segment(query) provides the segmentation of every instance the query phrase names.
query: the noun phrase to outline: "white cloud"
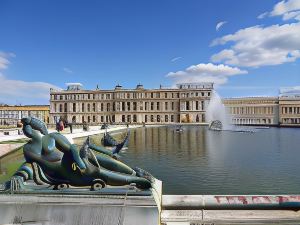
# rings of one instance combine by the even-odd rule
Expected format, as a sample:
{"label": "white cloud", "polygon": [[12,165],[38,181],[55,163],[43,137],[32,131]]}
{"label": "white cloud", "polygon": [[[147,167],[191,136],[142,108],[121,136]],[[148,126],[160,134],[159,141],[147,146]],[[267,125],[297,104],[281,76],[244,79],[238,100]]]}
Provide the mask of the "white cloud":
{"label": "white cloud", "polygon": [[173,78],[174,79],[176,83],[187,82],[213,82],[218,85],[219,84],[223,84],[227,82],[229,77],[241,74],[246,74],[247,72],[236,67],[232,67],[225,65],[221,64],[217,65],[211,63],[205,64],[202,63],[197,65],[193,65],[187,68],[183,71],[171,72],[167,74],[167,77]]}
{"label": "white cloud", "polygon": [[1,98],[0,98],[2,102],[11,98],[15,98],[16,99],[20,97],[22,98],[39,99],[49,99],[50,95],[49,92],[50,88],[53,88],[58,89],[57,87],[51,84],[43,82],[28,82],[20,80],[11,80],[7,78],[2,74],[0,74],[0,94]]}
{"label": "white cloud", "polygon": [[261,14],[256,18],[261,19],[262,19],[266,17],[269,13],[270,12],[265,12]]}
{"label": "white cloud", "polygon": [[10,57],[15,56],[11,54],[13,53],[8,53],[0,52],[0,70],[6,69],[10,63],[11,62],[7,59]]}
{"label": "white cloud", "polygon": [[267,26],[269,27],[256,26],[242,29],[233,34],[230,34],[214,40],[210,46],[229,44],[231,44],[231,46],[212,56],[211,59],[214,62],[220,62],[236,66],[257,67],[268,65],[276,65],[288,62],[293,62],[300,57],[300,22],[288,24],[278,25]]}
{"label": "white cloud", "polygon": [[227,21],[223,21],[219,22],[216,26],[216,31],[218,31],[223,25],[227,23]]}
{"label": "white cloud", "polygon": [[282,16],[282,19],[285,20],[293,19],[300,20],[300,0],[283,0],[276,4],[271,12],[266,12],[258,16],[259,19],[265,18],[267,16],[271,17],[276,16]]}
{"label": "white cloud", "polygon": [[[14,80],[6,78],[0,71],[0,103],[11,104],[49,104],[50,88],[59,89],[59,88],[51,84],[44,82],[28,82],[20,80]],[[7,59],[10,57],[15,57],[15,53],[8,53],[0,52],[0,70],[5,70],[11,62]]]}
{"label": "white cloud", "polygon": [[182,59],[182,57],[176,57],[172,59],[171,58],[171,62],[174,62],[180,59]]}
{"label": "white cloud", "polygon": [[64,66],[63,71],[67,73],[72,74],[74,72],[69,68],[65,67]]}

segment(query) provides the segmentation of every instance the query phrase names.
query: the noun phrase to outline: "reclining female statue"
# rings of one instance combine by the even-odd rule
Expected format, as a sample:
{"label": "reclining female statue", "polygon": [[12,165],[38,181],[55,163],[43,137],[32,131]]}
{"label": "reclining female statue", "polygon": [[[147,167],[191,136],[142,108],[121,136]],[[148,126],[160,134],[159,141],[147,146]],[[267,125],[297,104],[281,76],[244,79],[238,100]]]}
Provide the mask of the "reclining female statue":
{"label": "reclining female statue", "polygon": [[[120,161],[116,160],[112,152],[102,147],[93,145],[89,142],[89,137],[79,151],[76,144],[71,144],[69,140],[61,134],[56,132],[49,134],[45,124],[41,121],[32,117],[22,118],[23,130],[24,134],[32,140],[25,144],[23,149],[26,162],[16,174],[28,178],[32,177],[28,173],[30,165],[33,169],[33,178],[37,184],[47,183],[54,186],[55,189],[64,188],[70,186],[90,186],[92,190],[100,189],[108,185],[120,186],[124,185],[135,184],[138,188],[147,189],[151,187],[151,176],[143,170],[139,169],[134,170]],[[122,146],[118,146],[115,148],[122,148]],[[94,151],[98,152],[95,155]],[[26,177],[23,176],[27,173]]]}

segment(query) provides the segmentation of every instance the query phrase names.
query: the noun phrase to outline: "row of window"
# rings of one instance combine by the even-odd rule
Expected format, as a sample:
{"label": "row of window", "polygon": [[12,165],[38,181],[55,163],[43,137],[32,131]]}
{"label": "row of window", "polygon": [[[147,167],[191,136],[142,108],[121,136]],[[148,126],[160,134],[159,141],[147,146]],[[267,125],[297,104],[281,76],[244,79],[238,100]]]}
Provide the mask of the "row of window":
{"label": "row of window", "polygon": [[232,119],[232,121],[233,124],[241,125],[245,125],[250,124],[248,125],[254,124],[252,125],[256,124],[254,125],[261,124],[272,124],[273,122],[273,120],[269,118],[259,119],[251,118],[247,119],[249,118],[236,118]]}
{"label": "row of window", "polygon": [[230,107],[230,113],[233,114],[274,114],[274,107],[269,107],[255,106],[253,107]]}
{"label": "row of window", "polygon": [[300,118],[285,118],[281,121],[285,124],[300,124]]}
{"label": "row of window", "polygon": [[33,116],[39,118],[44,116],[45,114],[45,112],[39,111],[8,111],[4,110],[6,111],[0,111],[0,118],[13,118],[18,119],[29,116]]}
{"label": "row of window", "polygon": [[300,114],[300,107],[282,107],[282,113],[285,114]]}
{"label": "row of window", "polygon": [[[97,111],[96,104],[97,103],[81,103],[81,107],[79,109],[77,103],[72,103],[72,107],[71,111],[74,112],[78,112],[79,110],[82,112],[87,112],[106,111],[137,111],[139,106],[139,110],[141,111],[146,110],[144,111],[153,110],[158,110],[158,111],[162,109],[167,111],[168,110],[173,110],[171,111],[178,110],[176,107],[177,104],[174,102],[140,102],[139,104],[136,102],[118,102],[113,104],[109,103],[103,103],[99,104],[99,108]],[[68,112],[68,104],[66,103],[62,104],[58,104],[54,103],[54,112]],[[198,101],[197,103],[197,108],[198,106]]]}
{"label": "row of window", "polygon": [[117,93],[99,94],[52,94],[51,96],[51,100],[96,100],[96,99],[100,100],[121,99],[130,99],[151,98],[177,98],[182,97],[180,98],[200,97],[208,97],[210,96],[210,92],[191,92],[181,93],[181,97],[179,92],[169,93],[171,92],[148,92],[144,93],[128,92],[115,92]]}

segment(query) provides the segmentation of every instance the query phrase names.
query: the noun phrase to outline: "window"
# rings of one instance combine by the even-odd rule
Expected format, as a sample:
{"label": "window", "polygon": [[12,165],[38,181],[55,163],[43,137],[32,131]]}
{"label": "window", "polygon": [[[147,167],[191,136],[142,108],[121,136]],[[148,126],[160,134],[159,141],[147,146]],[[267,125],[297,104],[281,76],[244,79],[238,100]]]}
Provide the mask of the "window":
{"label": "window", "polygon": [[190,102],[188,101],[186,101],[186,110],[190,110]]}
{"label": "window", "polygon": [[131,123],[131,115],[127,115],[127,122]]}
{"label": "window", "polygon": [[93,119],[94,124],[96,122],[96,118],[94,114]]}
{"label": "window", "polygon": [[104,120],[104,116],[101,116],[101,121],[103,124]]}
{"label": "window", "polygon": [[157,110],[160,110],[160,104],[161,103],[157,102]]}
{"label": "window", "polygon": [[145,102],[145,111],[148,110],[148,102]]}
{"label": "window", "polygon": [[63,111],[63,107],[61,103],[59,106],[59,112],[62,112]]}
{"label": "window", "polygon": [[157,122],[160,122],[160,115],[157,115]]}
{"label": "window", "polygon": [[84,119],[84,116],[82,116],[82,124],[85,120]]}
{"label": "window", "polygon": [[[125,111],[125,102],[121,102],[122,107],[122,111]],[[125,122],[125,121],[124,120],[124,122]]]}
{"label": "window", "polygon": [[63,100],[63,95],[60,95],[60,100]]}
{"label": "window", "polygon": [[88,112],[90,112],[90,104],[88,102],[87,109],[88,107]]}
{"label": "window", "polygon": [[165,122],[168,122],[168,115],[165,115]]}
{"label": "window", "polygon": [[168,96],[167,92],[166,94],[165,92],[165,98],[169,97]]}
{"label": "window", "polygon": [[102,102],[100,106],[102,107],[100,107],[100,111],[104,111],[104,104]]}
{"label": "window", "polygon": [[122,122],[125,122],[125,115],[122,115]]}
{"label": "window", "polygon": [[171,122],[174,122],[174,115],[171,115]]}
{"label": "window", "polygon": [[84,103],[82,103],[82,112],[84,112]]}
{"label": "window", "polygon": [[137,103],[135,102],[133,102],[133,110],[136,111],[137,109]]}
{"label": "window", "polygon": [[110,111],[110,103],[107,103],[107,111]]}
{"label": "window", "polygon": [[196,101],[196,110],[199,110],[199,103],[200,102]]}
{"label": "window", "polygon": [[93,110],[95,113],[96,109],[96,103],[93,103]]}
{"label": "window", "polygon": [[155,97],[154,96],[154,93],[151,93],[151,98]]}
{"label": "window", "polygon": [[73,112],[76,112],[76,103],[73,103]]}
{"label": "window", "polygon": [[67,103],[64,103],[64,112],[67,112]]}
{"label": "window", "polygon": [[155,116],[151,115],[151,122],[154,122],[154,117]]}
{"label": "window", "polygon": [[171,103],[172,110],[174,110],[174,102]]}
{"label": "window", "polygon": [[151,102],[151,110],[154,110],[154,104],[155,103]]}
{"label": "window", "polygon": [[168,110],[168,102],[165,102],[165,110]]}
{"label": "window", "polygon": [[127,110],[130,111],[130,102],[127,102]]}
{"label": "window", "polygon": [[133,115],[133,122],[137,122],[137,116],[135,115]]}
{"label": "window", "polygon": [[145,117],[145,122],[147,122],[147,118],[148,119],[146,114]]}

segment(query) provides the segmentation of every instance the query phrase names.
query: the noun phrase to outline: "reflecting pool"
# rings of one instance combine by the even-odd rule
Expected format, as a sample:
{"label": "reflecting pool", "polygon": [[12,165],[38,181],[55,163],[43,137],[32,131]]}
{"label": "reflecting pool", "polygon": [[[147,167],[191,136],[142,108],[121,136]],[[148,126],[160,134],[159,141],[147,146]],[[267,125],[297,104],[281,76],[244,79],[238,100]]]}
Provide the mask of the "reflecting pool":
{"label": "reflecting pool", "polygon": [[[300,129],[288,128],[279,128],[261,129],[256,132],[250,133],[223,131],[210,131],[206,126],[183,126],[183,133],[177,133],[174,126],[162,126],[142,128],[132,130],[128,150],[122,151],[120,159],[129,165],[142,167],[163,181],[163,189],[165,194],[285,194],[300,194],[300,175],[299,171],[300,159]],[[0,182],[4,181],[23,162],[22,151],[16,151],[0,159]],[[93,136],[92,141],[100,143],[100,136]],[[82,143],[84,139],[76,139],[77,144]]]}

